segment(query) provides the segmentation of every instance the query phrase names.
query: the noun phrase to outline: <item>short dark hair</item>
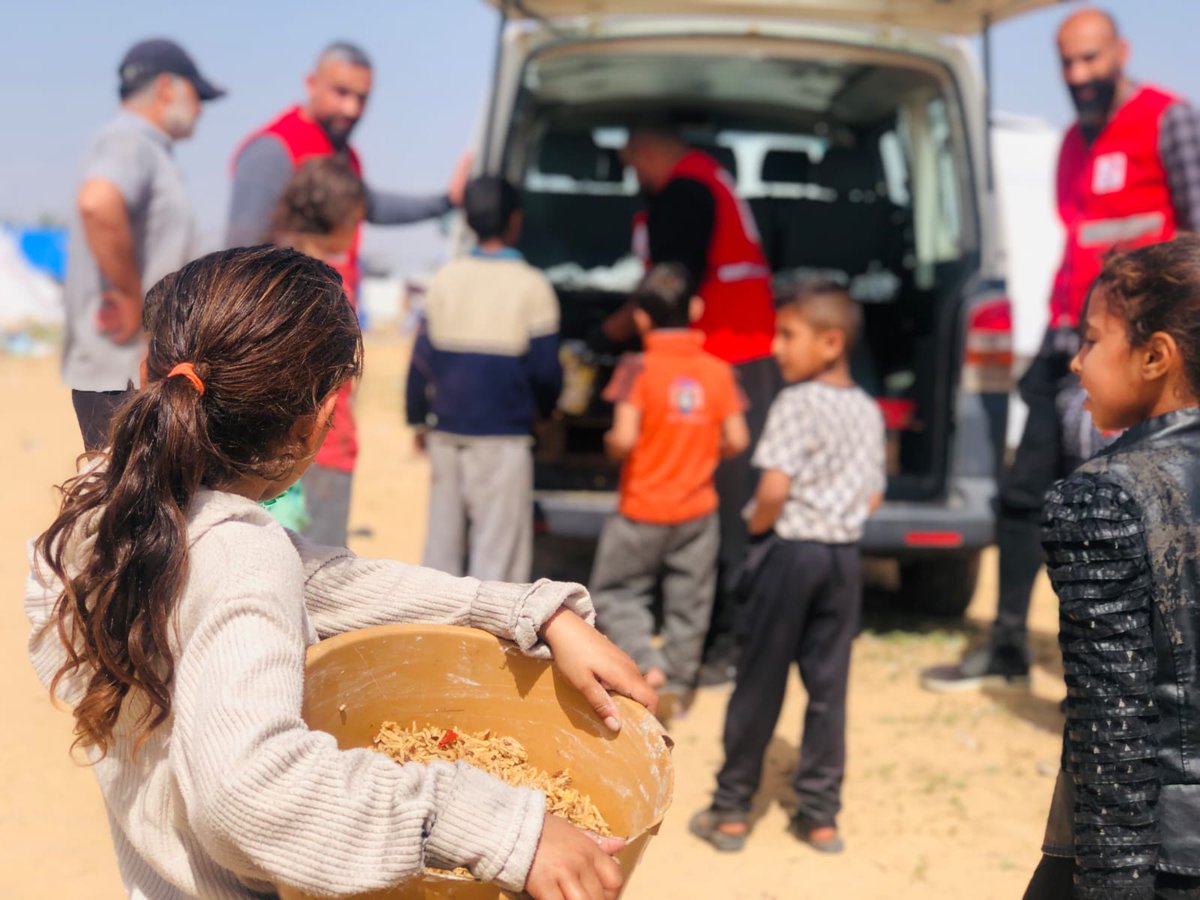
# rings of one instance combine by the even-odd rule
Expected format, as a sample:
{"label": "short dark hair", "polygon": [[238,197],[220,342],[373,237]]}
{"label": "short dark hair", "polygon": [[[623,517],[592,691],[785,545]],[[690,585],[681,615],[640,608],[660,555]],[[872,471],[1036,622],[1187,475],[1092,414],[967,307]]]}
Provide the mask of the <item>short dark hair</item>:
{"label": "short dark hair", "polygon": [[1184,234],[1172,240],[1121,253],[1109,254],[1089,296],[1089,304],[1097,292],[1103,292],[1106,310],[1124,322],[1128,340],[1133,347],[1143,347],[1155,332],[1168,333],[1176,342],[1183,360],[1185,373],[1192,391],[1200,393],[1200,235]]}
{"label": "short dark hair", "polygon": [[348,41],[340,40],[331,43],[322,50],[318,58],[318,64],[327,61],[336,61],[371,70],[372,66],[370,58],[360,46]]}
{"label": "short dark hair", "polygon": [[286,187],[278,202],[273,225],[276,233],[287,233],[329,235],[340,228],[353,224],[364,214],[367,201],[366,189],[361,179],[344,158],[335,155],[312,158],[299,167]]}
{"label": "short dark hair", "polygon": [[463,206],[468,225],[480,241],[495,239],[503,235],[513,215],[521,209],[520,192],[509,182],[500,176],[481,176],[470,181],[465,188]]}
{"label": "short dark hair", "polygon": [[815,330],[822,331],[832,329],[841,331],[844,336],[847,351],[854,347],[861,334],[863,322],[861,307],[851,296],[845,286],[833,280],[824,278],[811,278],[792,284],[776,296],[776,308],[781,311],[790,310],[802,316]]}
{"label": "short dark hair", "polygon": [[692,280],[687,269],[679,263],[661,263],[652,267],[632,293],[632,300],[638,308],[645,312],[655,328],[679,328],[688,326],[690,301],[694,295]]}

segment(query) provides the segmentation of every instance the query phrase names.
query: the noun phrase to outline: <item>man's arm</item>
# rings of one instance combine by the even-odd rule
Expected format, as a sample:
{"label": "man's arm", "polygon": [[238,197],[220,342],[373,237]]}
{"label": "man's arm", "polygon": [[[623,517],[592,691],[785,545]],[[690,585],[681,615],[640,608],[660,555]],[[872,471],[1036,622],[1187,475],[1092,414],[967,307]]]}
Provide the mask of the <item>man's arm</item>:
{"label": "man's arm", "polygon": [[1200,229],[1200,121],[1195,110],[1189,104],[1178,102],[1169,107],[1163,115],[1160,125],[1160,158],[1166,172],[1179,231],[1192,231]]}
{"label": "man's arm", "polygon": [[[708,267],[708,250],[715,224],[715,200],[708,188],[696,180],[679,178],[670,182],[655,199],[647,223],[651,263],[675,262],[683,265],[692,277],[694,290],[700,286]],[[608,316],[602,324],[602,334],[613,343],[625,343],[637,335],[632,314],[634,306],[630,301]]]}
{"label": "man's arm", "polygon": [[715,225],[716,202],[710,190],[700,182],[691,179],[677,178],[670,182],[654,201],[648,220],[650,256],[653,263],[674,262],[681,264],[688,270],[697,286],[701,283],[708,268],[708,251]]}
{"label": "man's arm", "polygon": [[229,247],[250,246],[271,241],[274,217],[279,200],[294,172],[294,166],[286,148],[280,140],[270,135],[262,135],[246,145],[235,162],[230,208],[225,242]]}
{"label": "man's arm", "polygon": [[467,153],[459,159],[445,194],[430,196],[411,196],[367,189],[367,221],[373,224],[386,225],[397,225],[408,224],[435,218],[462,204],[463,196],[473,162],[473,154]]}
{"label": "man's arm", "polygon": [[82,175],[82,184],[76,198],[83,235],[100,271],[104,293],[95,327],[117,343],[125,343],[135,338],[142,328],[142,275],[133,236],[133,221],[145,208],[151,190],[151,168],[144,157],[142,143],[130,133],[110,133],[96,145]]}
{"label": "man's arm", "polygon": [[134,247],[131,223],[125,199],[118,185],[105,178],[92,178],[84,182],[77,195],[77,203],[85,238],[105,280],[115,291],[137,300],[140,308],[141,290],[141,277]]}
{"label": "man's arm", "polygon": [[449,211],[453,207],[448,194],[429,196],[411,196],[368,189],[366,218],[369,223],[380,225],[400,225],[414,223],[438,217]]}

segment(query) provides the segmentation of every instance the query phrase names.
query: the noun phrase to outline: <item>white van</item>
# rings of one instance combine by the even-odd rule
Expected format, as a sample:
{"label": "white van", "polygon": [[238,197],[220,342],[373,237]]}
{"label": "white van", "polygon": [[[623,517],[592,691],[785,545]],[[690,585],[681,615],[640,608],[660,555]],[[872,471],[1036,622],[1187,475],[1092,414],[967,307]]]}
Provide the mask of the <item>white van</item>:
{"label": "white van", "polygon": [[550,534],[593,537],[614,505],[618,469],[604,458],[602,440],[612,411],[598,398],[619,349],[603,345],[598,323],[622,304],[641,270],[631,253],[631,222],[642,205],[635,180],[617,158],[629,123],[652,116],[680,123],[683,137],[722,162],[751,206],[771,267],[781,281],[814,271],[841,278],[865,307],[865,336],[852,364],[857,380],[880,401],[890,428],[888,501],[870,523],[863,543],[868,554],[899,559],[903,592],[924,609],[960,614],[973,593],[980,551],[993,541],[996,475],[1004,438],[1012,360],[1011,318],[988,154],[985,91],[962,36],[985,28],[989,21],[1048,3],[1043,0],[492,0],[504,12],[491,102],[478,157],[482,170],[502,174],[523,188],[525,227],[520,250],[548,274],[559,292],[568,368],[567,412],[558,428],[542,435],[535,473],[539,528]]}

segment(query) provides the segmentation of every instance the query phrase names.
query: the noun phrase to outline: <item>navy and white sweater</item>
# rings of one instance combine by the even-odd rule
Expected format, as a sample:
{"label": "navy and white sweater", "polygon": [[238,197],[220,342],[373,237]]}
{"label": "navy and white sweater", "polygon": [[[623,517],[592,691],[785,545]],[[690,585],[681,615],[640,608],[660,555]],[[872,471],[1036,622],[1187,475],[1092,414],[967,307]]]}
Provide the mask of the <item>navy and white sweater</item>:
{"label": "navy and white sweater", "polygon": [[561,390],[562,372],[558,354],[559,305],[553,287],[541,272],[526,263],[514,249],[491,253],[479,252],[450,262],[435,275],[427,293],[425,317],[415,343],[406,388],[407,421],[411,425],[466,437],[529,435],[536,415],[546,416],[553,410]]}

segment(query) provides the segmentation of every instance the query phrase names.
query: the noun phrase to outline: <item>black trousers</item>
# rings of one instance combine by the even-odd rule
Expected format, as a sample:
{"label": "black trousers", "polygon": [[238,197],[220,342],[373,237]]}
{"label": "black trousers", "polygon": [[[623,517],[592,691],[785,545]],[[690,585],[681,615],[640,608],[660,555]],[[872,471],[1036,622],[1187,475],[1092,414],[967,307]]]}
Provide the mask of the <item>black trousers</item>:
{"label": "black trousers", "polygon": [[[1069,900],[1073,893],[1074,859],[1044,856],[1034,873],[1024,895],[1024,900]],[[1200,900],[1200,878],[1159,872],[1154,876],[1155,900]]]}
{"label": "black trousers", "polygon": [[719,500],[718,519],[720,533],[717,586],[704,652],[705,660],[735,659],[739,602],[732,584],[746,555],[748,538],[741,512],[752,497],[757,487],[757,474],[751,465],[753,451],[762,433],[770,404],[784,383],[773,358],[765,358],[734,366],[741,388],[749,403],[746,416],[750,437],[750,448],[736,457],[722,461],[715,472],[714,481]]}
{"label": "black trousers", "polygon": [[860,626],[862,597],[860,553],[857,545],[835,545],[776,539],[750,584],[745,620],[746,626],[735,686],[727,711],[723,737],[725,760],[719,773],[713,803],[717,809],[746,810],[759,786],[765,753],[778,721],[792,663],[797,663],[808,696],[799,761],[792,781],[798,800],[797,816],[812,828],[834,824],[841,806],[840,797],[845,765],[846,702],[851,646]]}
{"label": "black trousers", "polygon": [[109,429],[112,417],[116,409],[131,391],[103,391],[99,392],[72,390],[72,401],[85,449],[89,451],[104,449],[108,443]]}
{"label": "black trousers", "polygon": [[1073,350],[1071,343],[1073,332],[1047,332],[1041,349],[1020,382],[1019,392],[1028,409],[1028,418],[1012,463],[1002,477],[998,502],[997,541],[999,553],[999,587],[998,610],[992,633],[994,645],[1019,648],[1024,653],[1028,614],[1033,586],[1044,559],[1040,541],[1040,518],[1045,495],[1054,482],[1066,476],[1080,462],[1064,453],[1063,431],[1057,404],[1059,393],[1068,376]]}

